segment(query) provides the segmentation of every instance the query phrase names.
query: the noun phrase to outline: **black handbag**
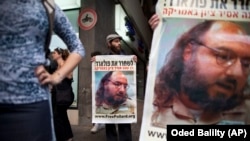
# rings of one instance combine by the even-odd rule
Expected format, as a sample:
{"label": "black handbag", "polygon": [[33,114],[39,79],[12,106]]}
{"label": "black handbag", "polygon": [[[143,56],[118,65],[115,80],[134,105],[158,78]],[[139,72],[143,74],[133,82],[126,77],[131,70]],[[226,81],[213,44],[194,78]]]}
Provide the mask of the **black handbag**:
{"label": "black handbag", "polygon": [[73,103],[74,99],[74,93],[71,85],[73,80],[71,79],[66,78],[64,79],[63,79],[61,83],[60,83],[55,86],[56,102],[57,105],[71,105]]}

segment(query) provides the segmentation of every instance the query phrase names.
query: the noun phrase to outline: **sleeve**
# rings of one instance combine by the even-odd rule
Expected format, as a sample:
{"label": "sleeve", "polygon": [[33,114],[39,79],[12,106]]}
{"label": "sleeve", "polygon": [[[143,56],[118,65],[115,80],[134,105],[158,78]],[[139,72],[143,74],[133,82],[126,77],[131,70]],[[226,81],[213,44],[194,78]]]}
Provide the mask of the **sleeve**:
{"label": "sleeve", "polygon": [[58,5],[55,5],[55,12],[54,25],[54,29],[53,29],[56,34],[62,39],[67,46],[70,52],[73,53],[77,53],[82,56],[86,55],[85,54],[85,50],[83,45],[79,38],[77,37],[76,33],[71,24],[69,20],[66,16],[64,12],[60,9]]}

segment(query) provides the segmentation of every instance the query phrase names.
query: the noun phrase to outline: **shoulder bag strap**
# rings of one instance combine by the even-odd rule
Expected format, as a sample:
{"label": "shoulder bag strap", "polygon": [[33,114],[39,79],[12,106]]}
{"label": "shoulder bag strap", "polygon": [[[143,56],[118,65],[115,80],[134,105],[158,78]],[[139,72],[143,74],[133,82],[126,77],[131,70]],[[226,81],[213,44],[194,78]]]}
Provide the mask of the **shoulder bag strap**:
{"label": "shoulder bag strap", "polygon": [[49,47],[51,40],[51,35],[52,37],[54,19],[55,9],[55,5],[54,0],[43,0],[42,2],[46,10],[48,16],[49,24],[49,31],[46,38],[45,46],[44,51],[45,49],[45,57],[48,58],[50,51],[49,52]]}

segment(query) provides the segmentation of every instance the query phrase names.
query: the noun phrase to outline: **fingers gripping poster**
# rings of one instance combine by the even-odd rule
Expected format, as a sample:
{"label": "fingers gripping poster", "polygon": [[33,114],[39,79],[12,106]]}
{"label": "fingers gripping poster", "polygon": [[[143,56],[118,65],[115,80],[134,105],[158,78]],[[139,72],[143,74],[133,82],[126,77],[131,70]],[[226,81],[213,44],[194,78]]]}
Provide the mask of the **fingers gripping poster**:
{"label": "fingers gripping poster", "polygon": [[154,32],[151,49],[144,107],[140,137],[140,141],[166,141],[167,135],[167,125],[241,125],[250,124],[250,114],[249,109],[250,105],[249,90],[250,46],[250,23],[250,4],[248,0],[158,0],[156,7],[156,13],[161,20]]}
{"label": "fingers gripping poster", "polygon": [[92,123],[133,123],[137,122],[137,115],[136,92],[136,64],[133,60],[133,55],[98,55],[92,63]]}

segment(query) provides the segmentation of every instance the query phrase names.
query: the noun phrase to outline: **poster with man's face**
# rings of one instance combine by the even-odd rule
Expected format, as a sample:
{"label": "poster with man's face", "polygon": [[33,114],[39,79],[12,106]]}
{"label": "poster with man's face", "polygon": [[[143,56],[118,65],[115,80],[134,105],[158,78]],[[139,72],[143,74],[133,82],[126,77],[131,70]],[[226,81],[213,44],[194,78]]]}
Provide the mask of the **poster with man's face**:
{"label": "poster with man's face", "polygon": [[98,55],[92,63],[92,123],[135,123],[137,120],[137,115],[136,94],[136,64],[133,60],[133,55]]}
{"label": "poster with man's face", "polygon": [[154,32],[151,50],[145,100],[141,130],[140,141],[165,141],[167,137],[167,125],[243,125],[250,124],[250,115],[249,110],[250,106],[248,77],[249,79],[250,53],[249,51],[250,47],[249,10],[245,10],[237,4],[230,1],[224,2],[206,1],[167,1],[159,0],[156,7],[160,22]]}

